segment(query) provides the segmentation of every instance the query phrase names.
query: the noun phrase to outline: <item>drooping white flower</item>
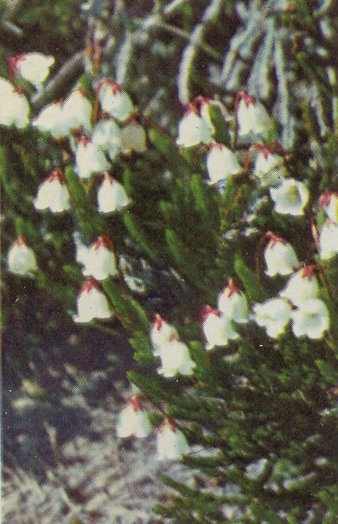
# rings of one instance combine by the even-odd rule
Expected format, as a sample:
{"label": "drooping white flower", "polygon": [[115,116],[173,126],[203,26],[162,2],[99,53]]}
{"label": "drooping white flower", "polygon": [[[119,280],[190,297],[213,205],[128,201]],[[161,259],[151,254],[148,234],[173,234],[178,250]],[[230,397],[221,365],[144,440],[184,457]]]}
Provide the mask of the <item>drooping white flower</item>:
{"label": "drooping white flower", "polygon": [[279,185],[283,181],[283,177],[285,170],[283,164],[283,157],[270,151],[268,147],[257,144],[255,146],[258,152],[255,160],[254,167],[253,171],[255,176],[259,178],[262,185],[265,186],[272,186]]}
{"label": "drooping white flower", "polygon": [[242,168],[237,159],[236,155],[228,148],[222,144],[214,143],[210,145],[210,148],[207,157],[207,170],[211,185],[216,183],[240,172]]}
{"label": "drooping white flower", "polygon": [[226,346],[230,340],[238,339],[239,335],[233,328],[231,320],[220,311],[207,305],[201,309],[202,330],[206,341],[206,350],[210,350],[217,346]]}
{"label": "drooping white flower", "polygon": [[304,208],[308,202],[310,193],[305,184],[292,178],[288,178],[283,180],[279,187],[274,188],[270,188],[270,195],[275,204],[274,208],[277,213],[284,214],[289,214],[295,216],[299,216],[304,214]]}
{"label": "drooping white flower", "polygon": [[309,299],[316,298],[319,292],[319,287],[316,279],[314,273],[312,266],[305,266],[294,274],[290,277],[284,290],[279,295],[291,301],[294,305],[299,306],[301,305]]}
{"label": "drooping white flower", "polygon": [[60,213],[67,210],[71,207],[69,199],[69,194],[64,175],[61,169],[57,168],[51,172],[47,178],[40,184],[37,195],[34,201],[34,207],[38,210],[44,210],[49,208],[53,213]]}
{"label": "drooping white flower", "polygon": [[190,104],[187,108],[182,119],[179,124],[178,137],[176,141],[177,144],[184,147],[191,147],[201,143],[206,144],[212,142],[212,135],[209,124],[202,118],[194,105]]}
{"label": "drooping white flower", "polygon": [[268,335],[272,338],[276,338],[283,333],[290,320],[292,309],[291,305],[285,300],[281,298],[273,298],[261,304],[255,304],[253,308],[256,323],[260,326],[265,328]]}
{"label": "drooping white flower", "polygon": [[264,252],[264,256],[267,267],[265,273],[271,277],[278,275],[287,275],[293,273],[295,268],[299,265],[299,262],[295,251],[291,244],[276,235],[270,234],[270,240]]}
{"label": "drooping white flower", "polygon": [[91,130],[92,126],[92,105],[86,93],[82,87],[76,87],[70,94],[63,103],[62,115],[65,128],[69,130],[69,132],[81,129],[87,132]]}
{"label": "drooping white flower", "polygon": [[52,103],[45,106],[36,118],[32,121],[32,125],[42,132],[46,132],[51,134],[54,138],[59,139],[64,137],[68,135],[69,131],[69,127],[65,123],[62,101],[57,101]]}
{"label": "drooping white flower", "polygon": [[16,126],[19,130],[25,128],[29,123],[29,118],[30,108],[27,99],[20,89],[16,88],[9,82],[5,79],[0,77],[0,125],[8,127]]}
{"label": "drooping white flower", "polygon": [[80,292],[77,298],[77,315],[72,316],[74,321],[80,323],[86,323],[96,318],[101,319],[106,319],[111,318],[112,312],[107,299],[100,286],[93,278],[87,279]]}
{"label": "drooping white flower", "polygon": [[167,459],[172,460],[176,460],[180,459],[182,455],[188,453],[190,448],[186,438],[183,432],[177,428],[177,426],[171,422],[167,422],[160,427],[157,436],[157,456],[158,460],[163,460]]}
{"label": "drooping white flower", "polygon": [[296,337],[306,336],[312,339],[319,339],[323,337],[324,332],[328,330],[330,323],[329,312],[325,303],[321,299],[313,298],[302,303],[298,309],[292,312],[292,330]]}
{"label": "drooping white flower", "polygon": [[103,234],[98,236],[98,237],[88,249],[83,244],[77,253],[77,260],[84,265],[82,272],[85,276],[91,276],[99,281],[103,280],[111,276],[115,276],[118,274],[115,255],[113,251],[113,245],[111,240],[108,236]]}
{"label": "drooping white flower", "polygon": [[338,223],[338,193],[328,191],[322,193],[319,200],[319,205],[325,212],[330,220],[336,223]]}
{"label": "drooping white flower", "polygon": [[159,349],[159,356],[161,360],[161,366],[158,370],[158,372],[167,378],[175,376],[178,374],[185,375],[191,375],[196,365],[194,361],[191,360],[188,346],[174,336],[167,342],[161,345]]}
{"label": "drooping white flower", "polygon": [[8,270],[13,273],[18,275],[25,276],[29,276],[39,269],[38,268],[36,258],[34,253],[32,249],[28,244],[26,240],[23,236],[19,236],[15,242],[11,246],[9,250],[7,258]]}
{"label": "drooping white flower", "polygon": [[93,143],[91,139],[82,135],[78,140],[75,157],[76,157],[76,162],[77,172],[80,178],[90,178],[94,174],[106,171],[110,167],[109,163],[100,147]]}
{"label": "drooping white flower", "polygon": [[131,201],[125,191],[122,185],[115,179],[106,172],[101,184],[98,189],[97,193],[98,211],[101,213],[111,213],[120,210],[129,205],[130,205]]}
{"label": "drooping white flower", "polygon": [[151,323],[150,333],[150,337],[151,343],[154,349],[154,356],[160,356],[161,348],[169,343],[173,339],[179,339],[178,333],[175,327],[163,319],[161,315],[157,313]]}
{"label": "drooping white flower", "polygon": [[218,296],[218,300],[217,305],[218,309],[230,320],[240,323],[244,323],[248,322],[248,317],[249,311],[247,299],[245,295],[235,284],[231,278],[228,284],[221,292]]}
{"label": "drooping white flower", "polygon": [[124,121],[129,118],[135,109],[129,96],[122,88],[119,84],[108,79],[103,79],[100,83],[97,89],[99,100],[102,110],[120,121]]}
{"label": "drooping white flower", "polygon": [[127,404],[121,411],[118,418],[116,429],[116,433],[118,437],[123,438],[134,436],[138,438],[144,438],[148,436],[151,431],[151,425],[146,411],[140,400],[135,396],[128,400]]}
{"label": "drooping white flower", "polygon": [[141,153],[147,150],[146,139],[146,134],[144,129],[139,123],[135,121],[131,121],[122,128],[121,133],[122,151],[127,154],[133,151]]}
{"label": "drooping white flower", "polygon": [[320,231],[319,242],[319,255],[321,259],[326,260],[332,258],[338,254],[338,223],[327,221],[322,227]]}
{"label": "drooping white flower", "polygon": [[9,64],[10,71],[13,75],[17,73],[25,80],[32,84],[36,89],[40,90],[44,82],[49,75],[51,66],[53,65],[55,61],[54,57],[45,55],[38,52],[30,52],[21,54],[10,59]]}
{"label": "drooping white flower", "polygon": [[256,134],[263,134],[264,136],[271,123],[271,119],[262,103],[257,101],[255,97],[249,95],[245,92],[241,92],[238,94],[239,102],[237,108],[237,116],[238,132],[239,136],[244,136],[251,133]]}
{"label": "drooping white flower", "polygon": [[121,131],[119,127],[114,120],[111,119],[107,120],[102,120],[98,122],[95,126],[93,130],[92,138],[92,142],[97,146],[108,153],[108,155],[112,161],[114,160],[121,150],[122,146],[121,141]]}

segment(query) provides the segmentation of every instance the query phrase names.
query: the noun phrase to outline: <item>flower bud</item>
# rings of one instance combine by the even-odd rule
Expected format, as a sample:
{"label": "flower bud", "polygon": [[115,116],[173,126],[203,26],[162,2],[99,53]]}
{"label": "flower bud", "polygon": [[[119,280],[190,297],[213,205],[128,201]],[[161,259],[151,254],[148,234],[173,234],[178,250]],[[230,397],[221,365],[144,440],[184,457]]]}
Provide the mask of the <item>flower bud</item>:
{"label": "flower bud", "polygon": [[287,275],[293,273],[294,270],[299,264],[297,256],[291,244],[276,235],[270,235],[271,239],[265,249],[264,256],[267,266],[265,273],[269,276],[272,277],[276,275]]}
{"label": "flower bud", "polygon": [[39,186],[37,197],[34,201],[34,207],[38,210],[44,210],[49,208],[53,213],[60,213],[67,210],[71,207],[69,199],[69,195],[64,176],[62,170],[58,168],[51,172],[44,182]]}
{"label": "flower bud", "polygon": [[239,290],[232,280],[230,279],[229,283],[221,292],[218,297],[218,309],[230,320],[240,323],[244,323],[248,322],[248,312],[249,314],[248,303],[245,294]]}
{"label": "flower bud", "polygon": [[78,314],[73,316],[73,321],[80,323],[86,323],[96,318],[101,319],[107,319],[112,317],[112,311],[109,305],[108,301],[101,288],[93,278],[88,278],[80,292],[77,299],[77,308]]}
{"label": "flower bud", "polygon": [[240,98],[237,108],[237,116],[238,132],[239,136],[244,136],[251,133],[256,134],[261,134],[265,135],[267,130],[271,124],[271,120],[265,108],[261,102],[257,101],[255,97],[249,95],[245,92],[238,93],[239,100]]}
{"label": "flower bud", "polygon": [[167,459],[172,460],[176,460],[180,459],[182,455],[188,453],[190,448],[186,438],[183,432],[177,428],[172,422],[167,422],[161,426],[158,432],[157,437],[157,446],[158,460],[163,460]]}
{"label": "flower bud", "polygon": [[57,101],[50,104],[46,106],[32,122],[32,125],[37,128],[41,132],[46,132],[51,134],[55,139],[59,139],[67,136],[69,132],[69,128],[65,125],[65,121],[62,103],[61,101]]}
{"label": "flower bud", "polygon": [[176,142],[179,146],[187,147],[191,147],[197,145],[201,143],[205,144],[210,143],[212,139],[210,127],[206,121],[201,117],[197,109],[193,105],[189,105],[182,119],[179,124],[179,135]]}
{"label": "flower bud", "polygon": [[315,298],[303,302],[297,310],[293,311],[291,315],[292,319],[292,330],[296,337],[306,336],[312,339],[319,339],[323,337],[324,332],[328,330],[330,325],[329,312],[327,306],[322,300]]}
{"label": "flower bud", "polygon": [[326,260],[332,258],[338,254],[338,223],[327,221],[322,227],[320,232],[319,241],[319,255],[322,260]]}
{"label": "flower bud", "polygon": [[20,90],[16,88],[9,82],[3,78],[0,77],[0,125],[8,127],[16,126],[19,130],[25,128],[29,123],[29,114],[30,110],[28,102],[24,94],[22,94]]}
{"label": "flower bud", "polygon": [[141,153],[147,150],[146,139],[146,134],[144,128],[134,120],[123,127],[121,133],[122,151],[127,154],[133,152]]}
{"label": "flower bud", "polygon": [[217,346],[227,346],[230,340],[237,339],[240,335],[233,329],[231,320],[218,310],[207,305],[203,307],[201,312],[202,328],[203,333],[206,340],[206,350],[210,350]]}
{"label": "flower bud", "polygon": [[131,116],[131,115],[135,110],[132,102],[128,94],[124,91],[120,85],[108,79],[103,79],[98,86],[98,95],[102,110],[120,121],[124,121]]}
{"label": "flower bud", "polygon": [[253,308],[256,323],[260,326],[265,328],[268,336],[272,338],[276,338],[283,333],[290,320],[292,309],[291,305],[286,300],[279,298],[271,299],[261,304],[255,304]]}
{"label": "flower bud", "polygon": [[110,276],[114,277],[118,274],[115,255],[113,251],[113,245],[111,239],[106,235],[100,235],[92,244],[88,249],[82,246],[77,260],[81,262],[84,266],[82,271],[85,276],[90,276],[99,281],[104,280]]}
{"label": "flower bud", "polygon": [[83,88],[79,87],[72,91],[65,101],[62,109],[64,125],[68,132],[82,129],[86,132],[90,131],[92,126],[92,106]]}
{"label": "flower bud", "polygon": [[121,150],[121,131],[119,127],[114,120],[110,119],[108,120],[102,120],[95,125],[93,132],[92,138],[92,142],[97,146],[108,153],[108,155],[113,162]]}
{"label": "flower bud", "polygon": [[143,405],[137,397],[133,397],[128,401],[126,405],[121,411],[118,418],[116,429],[116,433],[118,437],[123,438],[134,436],[138,438],[143,438],[149,435],[151,431],[151,427],[149,419]]}
{"label": "flower bud", "polygon": [[167,378],[175,376],[178,374],[185,375],[191,375],[196,365],[194,361],[191,360],[188,346],[174,336],[167,342],[161,345],[158,352],[161,360],[161,366],[158,370],[158,372]]}
{"label": "flower bud", "polygon": [[129,205],[130,205],[131,201],[127,195],[122,185],[115,179],[106,172],[97,193],[98,211],[101,213],[111,213],[120,210]]}
{"label": "flower bud", "polygon": [[290,277],[284,290],[279,295],[291,301],[294,305],[299,306],[301,305],[309,299],[316,298],[319,292],[319,287],[311,266],[305,266]]}
{"label": "flower bud", "polygon": [[169,343],[172,339],[180,339],[176,328],[163,319],[160,314],[156,314],[152,322],[151,321],[150,337],[151,343],[154,349],[154,356],[160,356],[161,351],[162,347]]}
{"label": "flower bud", "polygon": [[289,214],[295,216],[299,216],[304,214],[304,208],[308,202],[309,198],[309,191],[305,184],[292,178],[289,178],[284,180],[278,188],[270,188],[270,195],[275,204],[274,208],[277,213],[284,214]]}
{"label": "flower bud", "polygon": [[338,193],[327,191],[320,196],[319,203],[320,208],[324,209],[325,213],[326,213],[328,218],[335,223],[338,223]]}
{"label": "flower bud", "polygon": [[15,242],[11,246],[9,250],[7,259],[8,265],[8,270],[13,273],[18,275],[25,276],[29,276],[33,273],[38,270],[37,262],[35,255],[33,251],[28,245],[26,240],[23,236],[19,236]]}
{"label": "flower bud", "polygon": [[36,89],[40,90],[44,82],[49,75],[51,66],[53,65],[55,61],[54,57],[41,54],[37,52],[33,52],[29,53],[24,53],[18,56],[11,58],[9,62],[9,66],[12,74],[18,73],[23,79],[31,83]]}
{"label": "flower bud", "polygon": [[109,168],[109,163],[105,156],[100,147],[93,143],[91,139],[82,135],[78,140],[78,143],[76,151],[76,164],[77,170],[79,177],[84,179],[89,178],[94,174],[99,173],[105,171]]}
{"label": "flower bud", "polygon": [[207,169],[209,177],[211,184],[214,184],[240,172],[242,168],[237,159],[236,155],[228,148],[221,144],[215,143],[211,145],[207,157]]}

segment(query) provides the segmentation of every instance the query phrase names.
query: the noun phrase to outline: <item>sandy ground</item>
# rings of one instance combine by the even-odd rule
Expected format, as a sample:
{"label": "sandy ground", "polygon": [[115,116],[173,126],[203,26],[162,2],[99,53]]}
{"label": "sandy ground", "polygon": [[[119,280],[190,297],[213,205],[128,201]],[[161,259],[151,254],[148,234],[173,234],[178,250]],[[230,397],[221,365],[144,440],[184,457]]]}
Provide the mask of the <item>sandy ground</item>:
{"label": "sandy ground", "polygon": [[123,378],[126,362],[119,363],[120,369],[99,357],[100,365],[91,364],[86,371],[64,360],[64,353],[55,348],[48,351],[40,351],[34,358],[30,366],[31,374],[28,380],[12,381],[9,373],[4,385],[4,439],[3,524],[131,524],[165,522],[163,517],[158,518],[151,509],[158,500],[164,501],[169,488],[160,482],[161,474],[168,474],[177,479],[189,481],[192,473],[181,464],[170,462],[159,462],[156,457],[154,433],[145,439],[117,439],[114,429],[117,415],[128,395],[128,383]]}

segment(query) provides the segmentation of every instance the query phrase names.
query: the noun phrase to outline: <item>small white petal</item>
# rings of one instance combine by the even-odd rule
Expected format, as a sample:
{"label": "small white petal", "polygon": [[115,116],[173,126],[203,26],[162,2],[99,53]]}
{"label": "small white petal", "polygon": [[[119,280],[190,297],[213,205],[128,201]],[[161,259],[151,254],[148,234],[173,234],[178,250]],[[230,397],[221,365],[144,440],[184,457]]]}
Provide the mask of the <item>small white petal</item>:
{"label": "small white petal", "polygon": [[248,303],[245,294],[238,289],[232,284],[227,285],[219,295],[217,305],[218,309],[230,320],[240,323],[244,323],[248,322],[248,316],[249,312]]}
{"label": "small white petal", "polygon": [[106,175],[98,189],[97,195],[98,209],[99,213],[111,213],[120,210],[129,205],[130,205],[131,201],[127,195],[123,187],[117,180],[110,176]]}
{"label": "small white petal", "polygon": [[35,255],[33,251],[27,244],[25,240],[20,236],[11,246],[9,250],[7,258],[8,268],[9,271],[15,274],[23,276],[28,276],[38,270],[37,262]]}
{"label": "small white petal", "polygon": [[107,152],[111,160],[114,160],[121,150],[122,146],[121,141],[121,131],[117,124],[111,119],[107,120],[102,120],[96,124],[94,128],[92,138],[92,142],[103,150]]}
{"label": "small white petal", "polygon": [[15,87],[6,80],[0,77],[0,125],[10,127],[14,126],[20,129],[26,128],[29,123],[29,118],[30,108],[27,100],[24,94],[15,89]]}
{"label": "small white petal", "polygon": [[78,314],[73,317],[74,321],[80,323],[86,323],[96,318],[105,319],[111,318],[112,312],[106,297],[96,286],[90,279],[85,284],[77,298],[77,308]]}
{"label": "small white petal", "polygon": [[157,448],[158,460],[176,460],[180,459],[182,455],[187,453],[189,450],[189,446],[186,438],[183,432],[177,428],[174,428],[169,425],[165,425],[158,431],[157,438]]}
{"label": "small white petal", "polygon": [[161,368],[159,368],[158,372],[168,378],[175,376],[178,374],[185,375],[191,375],[194,368],[197,365],[191,360],[188,346],[179,340],[173,338],[172,340],[160,346],[159,353],[161,361]]}
{"label": "small white petal", "polygon": [[322,300],[314,298],[316,299],[310,299],[303,303],[301,305],[296,311],[292,312],[292,330],[296,337],[306,336],[312,339],[319,339],[323,337],[324,332],[328,330],[330,324],[329,313],[327,306]]}
{"label": "small white petal", "polygon": [[179,135],[176,141],[178,145],[185,147],[191,147],[197,145],[201,143],[206,144],[212,141],[211,131],[209,126],[204,119],[193,111],[191,111],[183,117],[179,124]]}
{"label": "small white petal", "polygon": [[91,120],[92,118],[92,105],[81,87],[74,89],[64,102],[62,110],[62,115],[64,127],[70,131],[81,129],[87,132],[91,130],[92,124]]}
{"label": "small white petal", "polygon": [[289,214],[293,216],[300,216],[304,214],[304,208],[308,202],[310,193],[305,184],[294,179],[290,178],[284,180],[278,188],[270,188],[270,195],[275,204],[275,212],[282,214]]}
{"label": "small white petal", "polygon": [[272,277],[278,275],[287,275],[293,273],[294,269],[299,265],[299,262],[296,254],[293,248],[290,244],[286,242],[281,239],[271,239],[264,252],[264,256],[267,267],[265,272],[268,276]]}
{"label": "small white petal", "polygon": [[135,109],[129,95],[117,84],[111,81],[104,79],[100,84],[98,89],[99,93],[99,100],[103,111],[109,114],[118,120],[123,122],[124,121],[131,116]]}
{"label": "small white petal", "polygon": [[283,297],[291,301],[294,305],[299,306],[308,300],[312,298],[316,298],[319,292],[319,287],[317,281],[315,277],[310,270],[310,273],[307,268],[303,268],[290,277],[284,290],[279,294]]}
{"label": "small white petal", "polygon": [[110,167],[109,163],[100,147],[95,144],[89,139],[83,136],[77,146],[76,153],[76,165],[78,174],[80,178],[90,178],[94,174],[99,173],[105,171]]}
{"label": "small white petal", "polygon": [[218,310],[214,310],[207,306],[203,309],[208,312],[201,314],[205,317],[202,323],[202,328],[206,341],[206,350],[210,350],[217,346],[227,346],[230,340],[238,339],[239,335],[233,328],[231,320]]}
{"label": "small white petal", "polygon": [[260,326],[265,328],[268,335],[272,338],[276,338],[285,331],[285,329],[289,323],[292,310],[291,305],[286,301],[277,297],[276,299],[271,299],[261,304],[255,304],[253,308],[256,323]]}
{"label": "small white petal", "polygon": [[265,135],[267,130],[271,124],[271,120],[264,106],[258,101],[248,95],[244,95],[240,101],[237,110],[238,133],[240,137],[251,133],[256,134],[261,134]]}
{"label": "small white petal", "polygon": [[327,221],[323,226],[320,232],[319,241],[319,254],[321,259],[326,260],[330,259],[338,254],[338,223]]}
{"label": "small white petal", "polygon": [[236,156],[230,149],[225,146],[221,144],[214,144],[209,151],[207,158],[207,168],[209,179],[212,184],[216,183],[240,172],[242,168],[238,161]]}
{"label": "small white petal", "polygon": [[41,54],[37,52],[33,52],[31,53],[25,53],[17,57],[14,57],[11,61],[14,66],[15,71],[19,73],[21,77],[29,82],[37,89],[41,89],[44,82],[48,76],[51,68],[55,61],[54,57]]}

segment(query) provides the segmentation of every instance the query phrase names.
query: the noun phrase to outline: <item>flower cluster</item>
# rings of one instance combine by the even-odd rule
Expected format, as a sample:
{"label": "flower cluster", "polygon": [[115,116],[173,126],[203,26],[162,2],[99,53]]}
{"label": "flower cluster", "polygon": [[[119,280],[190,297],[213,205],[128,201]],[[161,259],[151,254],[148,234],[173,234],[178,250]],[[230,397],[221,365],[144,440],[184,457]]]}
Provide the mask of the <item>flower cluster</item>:
{"label": "flower cluster", "polygon": [[[119,415],[116,427],[116,433],[118,437],[125,438],[133,436],[139,438],[147,437],[151,431],[151,426],[148,415],[143,404],[138,395],[134,395],[127,402],[125,406],[121,411]],[[184,454],[188,453],[189,447],[185,434],[182,432],[171,418],[167,417],[164,422],[157,431],[157,454],[158,460],[177,460]]]}

